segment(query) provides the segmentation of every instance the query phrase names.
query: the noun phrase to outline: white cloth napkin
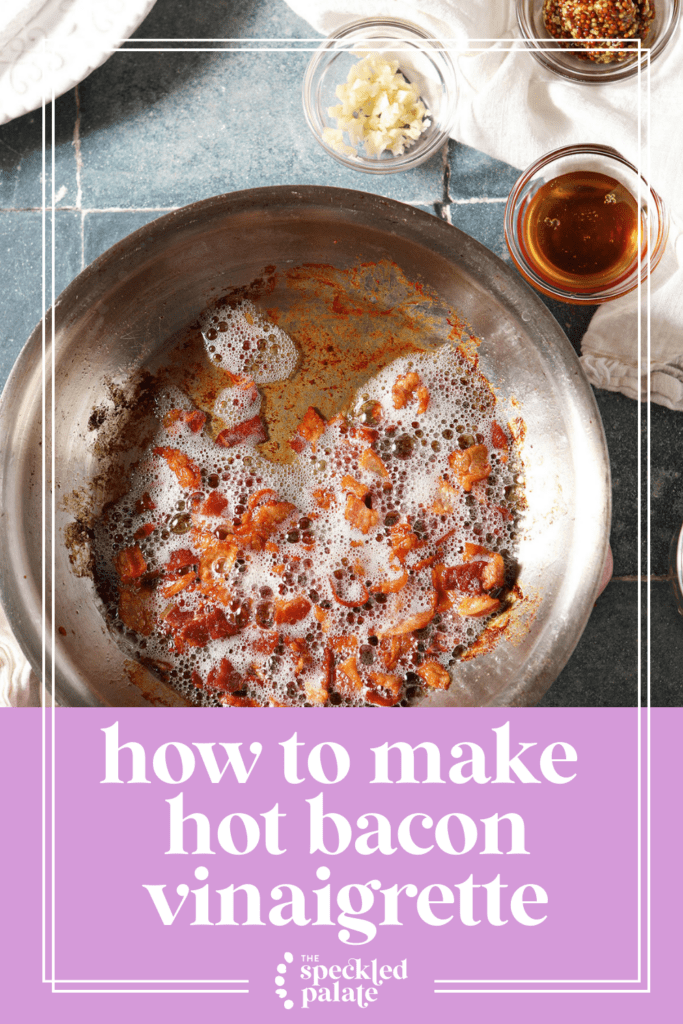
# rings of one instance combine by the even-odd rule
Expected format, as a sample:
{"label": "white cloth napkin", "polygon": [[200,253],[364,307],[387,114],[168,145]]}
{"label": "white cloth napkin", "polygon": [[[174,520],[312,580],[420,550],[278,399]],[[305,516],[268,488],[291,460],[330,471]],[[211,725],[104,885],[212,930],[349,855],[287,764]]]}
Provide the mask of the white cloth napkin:
{"label": "white cloth napkin", "polygon": [[[637,78],[599,87],[567,82],[547,71],[523,48],[506,53],[496,40],[519,38],[513,0],[309,0],[286,0],[292,9],[325,36],[354,20],[377,15],[391,16],[412,22],[435,37],[466,49],[470,40],[490,40],[485,51],[458,54],[459,103],[453,138],[522,169],[546,152],[568,144],[598,142],[612,146],[644,171],[637,141]],[[651,183],[672,213],[668,251],[651,279],[651,399],[670,408],[683,411],[683,134],[679,126],[683,96],[683,33],[679,25],[677,37],[651,67],[651,125],[643,118],[643,142],[650,141]],[[639,380],[637,298],[635,294],[600,306],[583,339],[581,361],[589,380],[598,387],[619,391],[631,397],[647,398],[647,352],[643,333],[641,376]]]}

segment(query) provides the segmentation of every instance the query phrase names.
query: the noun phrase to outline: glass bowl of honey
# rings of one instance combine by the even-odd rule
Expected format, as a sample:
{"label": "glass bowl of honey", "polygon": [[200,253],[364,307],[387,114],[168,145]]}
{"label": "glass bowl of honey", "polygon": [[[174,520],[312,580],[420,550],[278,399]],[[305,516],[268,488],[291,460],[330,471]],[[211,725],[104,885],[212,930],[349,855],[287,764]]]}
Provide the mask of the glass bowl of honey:
{"label": "glass bowl of honey", "polygon": [[[516,10],[519,29],[526,46],[541,65],[560,77],[587,85],[599,85],[623,80],[645,71],[668,47],[675,36],[681,13],[682,0],[602,0],[599,5],[592,0],[516,0]],[[610,46],[610,38],[615,38],[614,46]]]}
{"label": "glass bowl of honey", "polygon": [[662,200],[633,165],[614,149],[597,144],[569,146],[544,155],[523,172],[508,197],[505,213],[505,237],[513,261],[526,280],[542,293],[568,303],[594,305],[613,300],[633,290],[652,273],[664,254],[669,228],[668,212]]}

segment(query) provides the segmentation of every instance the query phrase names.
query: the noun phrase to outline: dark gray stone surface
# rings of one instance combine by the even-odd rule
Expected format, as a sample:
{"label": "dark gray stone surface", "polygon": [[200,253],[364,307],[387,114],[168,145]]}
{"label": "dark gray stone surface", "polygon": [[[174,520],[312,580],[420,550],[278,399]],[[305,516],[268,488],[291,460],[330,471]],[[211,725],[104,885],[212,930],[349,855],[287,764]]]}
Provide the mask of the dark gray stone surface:
{"label": "dark gray stone surface", "polygon": [[[61,290],[81,269],[119,239],[170,209],[220,192],[273,184],[320,183],[379,193],[412,204],[453,223],[510,263],[503,235],[504,201],[519,171],[453,140],[427,164],[410,172],[380,176],[349,170],[327,156],[308,133],[299,96],[308,53],[221,53],[215,43],[196,44],[209,52],[188,52],[188,44],[178,43],[173,53],[117,52],[75,90],[56,100],[55,192],[58,206],[55,252],[56,290]],[[611,538],[616,577],[599,600],[576,650],[541,706],[633,705],[637,702],[638,494],[638,404],[619,394],[595,391],[611,460],[614,510]],[[41,314],[42,223],[41,214],[41,111],[0,127],[0,248],[3,258],[3,287],[0,292],[0,385],[4,382],[19,351]],[[653,704],[683,704],[683,626],[666,576],[670,539],[683,521],[683,477],[679,450],[683,435],[682,415],[655,405],[651,410],[651,561],[648,568],[646,535],[647,474],[646,407],[641,407],[642,449],[641,492],[643,535],[641,572],[653,575],[651,684]],[[159,0],[129,44],[144,52],[146,39],[225,38],[305,39],[313,34],[280,0],[238,0],[229,4],[216,0],[191,5],[179,0]],[[544,300],[577,350],[594,309]]]}

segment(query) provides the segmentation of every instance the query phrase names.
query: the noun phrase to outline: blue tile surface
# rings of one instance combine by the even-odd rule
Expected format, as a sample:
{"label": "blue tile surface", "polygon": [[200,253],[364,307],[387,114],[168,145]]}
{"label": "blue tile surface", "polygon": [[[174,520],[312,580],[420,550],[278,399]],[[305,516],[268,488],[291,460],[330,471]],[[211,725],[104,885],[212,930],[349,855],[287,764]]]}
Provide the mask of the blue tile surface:
{"label": "blue tile surface", "polygon": [[[276,184],[311,183],[353,188],[397,198],[450,221],[510,264],[503,233],[504,200],[520,171],[454,140],[423,167],[396,175],[374,176],[342,167],[319,148],[304,120],[299,91],[309,53],[251,53],[221,52],[209,41],[204,52],[188,52],[187,44],[171,42],[169,53],[117,52],[76,89],[56,101],[55,192],[57,196],[56,287],[59,292],[82,268],[127,234],[175,207],[227,191]],[[614,511],[611,536],[616,576],[598,602],[575,653],[542,704],[548,706],[636,703],[635,647],[637,631],[638,499],[637,405],[622,395],[595,391],[604,425],[612,470]],[[0,292],[0,386],[41,313],[41,111],[0,127],[0,246],[4,284]],[[683,626],[666,577],[670,539],[683,521],[683,476],[680,453],[683,425],[682,415],[654,405],[651,418],[652,502],[653,703],[683,704]],[[191,5],[183,0],[159,0],[128,46],[144,50],[147,39],[226,38],[303,39],[316,35],[282,0],[205,0]],[[577,351],[594,309],[544,300]],[[642,447],[644,488],[647,449]]]}
{"label": "blue tile surface", "polygon": [[[0,251],[2,255],[3,283],[0,313],[0,387],[4,383],[21,349],[41,317],[43,310],[43,237],[42,216],[40,212],[0,212]],[[80,214],[60,211],[56,216],[55,249],[55,293],[59,294],[79,271],[81,266]],[[47,219],[47,255],[45,286],[48,304],[51,293],[50,223]]]}

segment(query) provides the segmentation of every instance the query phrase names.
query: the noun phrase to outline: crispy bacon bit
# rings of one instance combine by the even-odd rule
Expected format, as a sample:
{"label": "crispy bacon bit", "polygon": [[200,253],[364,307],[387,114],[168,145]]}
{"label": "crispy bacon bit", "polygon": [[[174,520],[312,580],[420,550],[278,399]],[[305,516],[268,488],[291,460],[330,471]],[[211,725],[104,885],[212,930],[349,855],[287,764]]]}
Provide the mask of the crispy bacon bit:
{"label": "crispy bacon bit", "polygon": [[247,508],[252,511],[261,504],[267,503],[271,503],[279,501],[279,494],[274,490],[270,488],[262,488],[248,498]]}
{"label": "crispy bacon bit", "polygon": [[416,613],[394,626],[377,633],[378,637],[388,637],[401,636],[422,628],[428,624],[434,616],[438,599],[437,593],[433,591],[430,597],[430,608],[424,611]]}
{"label": "crispy bacon bit", "polygon": [[382,673],[375,671],[369,671],[368,676],[373,685],[390,691],[395,697],[400,697],[402,686],[401,680],[396,675]]}
{"label": "crispy bacon bit", "polygon": [[383,694],[376,690],[369,689],[365,695],[365,699],[368,703],[384,707],[393,707],[398,703],[399,697],[394,695],[388,696]]}
{"label": "crispy bacon bit", "polygon": [[396,667],[400,658],[411,651],[415,642],[412,637],[405,635],[400,636],[395,636],[381,640],[378,647],[379,654],[386,669],[390,672]]}
{"label": "crispy bacon bit", "polygon": [[206,414],[198,410],[191,410],[171,409],[166,415],[163,422],[165,428],[171,433],[177,433],[179,425],[186,424],[193,433],[199,433],[206,422]]}
{"label": "crispy bacon bit", "polygon": [[143,539],[150,535],[155,529],[155,525],[151,522],[140,527],[134,534],[134,539],[139,540]]}
{"label": "crispy bacon bit", "polygon": [[505,567],[503,557],[497,552],[485,566],[482,577],[482,583],[484,590],[490,590],[502,587],[505,582]]}
{"label": "crispy bacon bit", "polygon": [[326,429],[326,422],[319,414],[314,407],[309,407],[297,429],[296,433],[289,443],[295,452],[301,453],[308,442],[311,444],[314,452],[316,449],[316,443]]}
{"label": "crispy bacon bit", "polygon": [[492,427],[492,441],[493,447],[503,453],[501,457],[501,462],[507,462],[509,447],[508,440],[504,430],[500,427],[498,423],[494,421]]}
{"label": "crispy bacon bit", "polygon": [[222,581],[228,576],[235,563],[239,548],[232,538],[224,541],[216,541],[204,550],[199,561],[199,577],[205,584],[211,584],[215,582],[217,577]]}
{"label": "crispy bacon bit", "polygon": [[404,587],[408,581],[408,571],[403,568],[403,572],[393,580],[384,581],[370,588],[371,593],[396,593]]}
{"label": "crispy bacon bit", "polygon": [[172,572],[193,565],[197,565],[199,561],[199,557],[188,548],[174,550],[171,554],[169,559],[165,566],[165,572]]}
{"label": "crispy bacon bit", "polygon": [[376,527],[379,521],[379,513],[375,510],[367,508],[363,501],[362,501],[353,494],[349,493],[347,495],[345,514],[345,519],[364,534],[366,534],[372,529]]}
{"label": "crispy bacon bit", "polygon": [[343,662],[337,665],[336,672],[336,687],[339,692],[346,696],[353,697],[357,696],[362,690],[364,685],[361,677],[358,671],[355,657],[351,656]]}
{"label": "crispy bacon bit", "polygon": [[459,496],[457,490],[449,483],[445,479],[440,479],[438,486],[438,495],[434,502],[432,507],[435,514],[441,514],[454,512]]}
{"label": "crispy bacon bit", "polygon": [[329,509],[334,501],[334,496],[332,492],[321,489],[315,489],[313,492],[313,497],[318,507],[324,510],[329,510]]}
{"label": "crispy bacon bit", "polygon": [[156,506],[148,492],[144,492],[142,496],[135,502],[135,510],[137,514],[141,514],[144,511],[151,511],[156,509]]}
{"label": "crispy bacon bit", "polygon": [[200,511],[203,515],[214,516],[220,516],[228,504],[228,499],[217,490],[212,490],[201,506]]}
{"label": "crispy bacon bit", "polygon": [[302,673],[306,664],[310,664],[310,656],[305,639],[299,638],[290,638],[285,638],[284,644],[288,647],[294,658],[295,663],[294,668],[296,675]]}
{"label": "crispy bacon bit", "polygon": [[426,661],[416,669],[417,674],[422,678],[428,687],[438,689],[448,689],[450,685],[451,681],[449,674],[445,668],[436,661]]}
{"label": "crispy bacon bit", "polygon": [[209,670],[206,683],[207,688],[219,690],[225,692],[233,692],[242,688],[244,681],[242,677],[234,668],[230,661],[226,658],[222,658],[218,666],[215,666]]}
{"label": "crispy bacon bit", "polygon": [[360,467],[365,470],[373,473],[387,480],[391,477],[382,459],[370,448],[366,448],[360,456],[359,463]]}
{"label": "crispy bacon bit", "polygon": [[317,621],[321,623],[323,633],[324,632],[328,632],[330,628],[330,618],[327,612],[316,605],[314,608],[314,615]]}
{"label": "crispy bacon bit", "polygon": [[482,575],[487,563],[480,561],[449,567],[440,564],[435,566],[432,570],[432,578],[434,587],[438,592],[451,590],[455,589],[467,593],[480,593],[482,588]]}
{"label": "crispy bacon bit", "polygon": [[197,465],[186,455],[178,449],[165,447],[157,447],[153,450],[155,455],[161,456],[167,463],[176,476],[181,487],[188,490],[198,490],[201,484],[201,473]]}
{"label": "crispy bacon bit", "polygon": [[126,627],[144,636],[149,636],[154,628],[154,616],[149,605],[149,595],[143,591],[122,588],[119,595],[118,614],[119,618]]}
{"label": "crispy bacon bit", "polygon": [[482,617],[490,614],[498,608],[501,602],[487,594],[480,594],[464,598],[457,607],[458,614],[465,617]]}
{"label": "crispy bacon bit", "polygon": [[341,480],[342,489],[346,492],[350,492],[356,495],[356,497],[362,500],[370,493],[370,488],[359,482],[349,475],[345,475]]}
{"label": "crispy bacon bit", "polygon": [[392,388],[393,405],[397,410],[406,406],[414,396],[418,399],[418,414],[426,412],[429,402],[429,393],[418,374],[414,371],[399,376]]}
{"label": "crispy bacon bit", "polygon": [[328,699],[329,695],[328,691],[325,687],[323,680],[316,680],[306,679],[304,682],[304,692],[308,703],[315,705],[324,705]]}
{"label": "crispy bacon bit", "polygon": [[167,599],[192,586],[196,583],[197,579],[196,575],[192,573],[188,573],[174,580],[163,584],[160,589],[163,597]]}
{"label": "crispy bacon bit", "polygon": [[116,570],[122,581],[130,581],[138,578],[146,572],[147,568],[147,564],[138,545],[134,545],[126,548],[117,553],[114,558],[114,565]]}
{"label": "crispy bacon bit", "polygon": [[267,434],[261,417],[257,414],[252,418],[220,432],[216,438],[216,443],[228,449],[247,442],[253,445],[259,444],[267,439]]}
{"label": "crispy bacon bit", "polygon": [[299,595],[287,601],[278,599],[275,603],[275,608],[274,621],[276,625],[292,625],[301,621],[307,616],[311,608],[311,602]]}
{"label": "crispy bacon bit", "polygon": [[192,647],[204,647],[212,640],[222,639],[235,635],[242,627],[235,622],[228,621],[223,611],[211,606],[206,606],[195,613],[189,612],[184,612],[176,606],[165,618],[165,625],[172,633],[176,650],[181,654],[186,645]]}
{"label": "crispy bacon bit", "polygon": [[455,451],[450,454],[448,461],[459,483],[466,492],[470,492],[473,484],[486,479],[491,474],[491,467],[488,461],[488,451],[485,445],[474,445],[462,451]]}
{"label": "crispy bacon bit", "polygon": [[487,556],[487,557],[493,555],[487,548],[481,545],[470,543],[472,542],[465,542],[465,551],[462,559],[466,562],[470,561],[480,555]]}
{"label": "crispy bacon bit", "polygon": [[402,564],[410,551],[420,546],[422,543],[417,536],[411,529],[409,524],[399,523],[392,528],[390,536],[392,551]]}
{"label": "crispy bacon bit", "polygon": [[262,550],[267,540],[276,529],[296,510],[296,506],[289,502],[267,501],[254,511],[247,511],[242,517],[241,525],[235,530],[235,538],[255,550]]}

